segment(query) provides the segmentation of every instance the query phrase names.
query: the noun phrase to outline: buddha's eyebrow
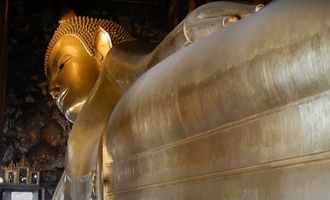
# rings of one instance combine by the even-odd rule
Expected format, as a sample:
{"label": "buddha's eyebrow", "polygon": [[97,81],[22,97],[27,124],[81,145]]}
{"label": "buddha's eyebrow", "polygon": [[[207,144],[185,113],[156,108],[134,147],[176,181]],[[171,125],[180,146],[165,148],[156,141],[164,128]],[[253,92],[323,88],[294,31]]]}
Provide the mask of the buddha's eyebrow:
{"label": "buddha's eyebrow", "polygon": [[68,54],[63,54],[65,55],[60,57],[64,59],[58,60],[61,61],[60,64],[64,64],[69,61],[72,57],[72,56]]}

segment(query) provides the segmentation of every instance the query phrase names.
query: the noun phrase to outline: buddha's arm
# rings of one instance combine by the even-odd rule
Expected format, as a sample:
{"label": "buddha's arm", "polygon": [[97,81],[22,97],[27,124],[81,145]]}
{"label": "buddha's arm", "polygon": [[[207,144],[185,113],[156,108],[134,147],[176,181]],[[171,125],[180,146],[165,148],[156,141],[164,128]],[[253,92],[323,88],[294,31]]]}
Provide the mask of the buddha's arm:
{"label": "buddha's arm", "polygon": [[185,45],[193,43],[206,37],[213,33],[222,31],[225,27],[222,20],[226,17],[231,16],[238,16],[242,18],[247,16],[255,11],[256,6],[230,2],[213,2],[200,7],[191,13],[165,37],[159,45],[151,51],[152,48],[150,44],[136,40],[125,42],[113,47],[110,54],[106,57],[112,57],[105,60],[105,65],[113,76],[116,78],[117,83],[123,87],[128,87],[142,74],[160,62],[184,47]]}
{"label": "buddha's arm", "polygon": [[196,9],[192,12],[184,19],[183,24],[183,30],[185,38],[188,44],[193,43],[206,37],[215,32],[219,32],[224,30],[225,28],[234,23],[256,12],[261,9],[263,5],[251,5],[242,3],[232,2],[228,1],[228,2],[219,1],[206,4]]}
{"label": "buddha's arm", "polygon": [[210,35],[215,32],[219,32],[222,31],[233,22],[229,22],[227,23],[225,19],[232,17],[236,17],[240,20],[255,12],[257,8],[262,5],[250,5],[241,3],[231,2],[212,2],[199,7],[188,15],[180,24],[175,27],[153,51],[147,64],[148,68],[152,67],[166,58],[189,44],[196,42]]}

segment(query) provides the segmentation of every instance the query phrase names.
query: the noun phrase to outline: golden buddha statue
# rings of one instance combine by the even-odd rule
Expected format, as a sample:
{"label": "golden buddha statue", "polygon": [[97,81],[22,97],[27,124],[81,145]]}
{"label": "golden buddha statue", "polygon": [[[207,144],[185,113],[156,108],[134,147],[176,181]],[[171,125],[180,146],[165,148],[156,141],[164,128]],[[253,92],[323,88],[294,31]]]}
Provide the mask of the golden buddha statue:
{"label": "golden buddha statue", "polygon": [[[114,159],[113,172],[114,192],[118,199],[168,199],[163,195],[168,190],[178,199],[215,199],[217,191],[210,177],[216,176],[224,180],[227,175],[233,178],[233,182],[217,183],[223,193],[228,194],[229,199],[256,199],[254,193],[244,194],[246,186],[238,187],[245,180],[243,175],[251,170],[259,176],[249,175],[253,180],[266,181],[259,167],[269,170],[267,162],[284,168],[285,164],[276,161],[285,159],[290,166],[305,162],[305,160],[296,161],[294,158],[330,150],[326,148],[327,143],[320,140],[327,137],[322,128],[329,126],[323,125],[316,130],[307,123],[317,123],[317,120],[306,117],[304,113],[323,105],[313,98],[307,100],[316,103],[295,108],[300,100],[323,93],[329,88],[327,78],[328,66],[325,62],[329,41],[328,32],[330,16],[326,10],[330,2],[319,0],[313,5],[307,1],[278,0],[255,15],[250,15],[262,7],[227,2],[212,3],[198,9],[192,13],[169,34],[153,51],[132,37],[122,27],[110,21],[79,17],[62,20],[46,52],[45,68],[49,80],[49,91],[56,101],[58,106],[70,121],[75,122],[68,142],[67,161],[63,181],[64,199],[89,199],[91,174],[99,160],[100,150],[104,143]],[[269,127],[271,134],[281,134],[283,138],[287,132],[293,132],[302,145],[308,146],[306,153],[284,151],[281,147],[285,146],[286,149],[291,149],[289,141],[284,144],[265,138],[266,142],[255,135],[263,135]],[[321,136],[316,139],[323,147],[315,147],[304,140],[304,136],[298,134],[303,130],[323,131],[318,133]],[[225,137],[225,133],[232,133],[231,130],[241,134],[238,138],[244,138],[244,134],[254,135],[253,138],[242,139],[241,151],[231,147],[231,152],[226,151],[226,144],[234,146],[235,136]],[[194,180],[210,185],[201,194],[191,188]],[[254,184],[258,191],[276,191],[279,187]],[[293,122],[297,127],[291,127],[281,120],[282,117]],[[267,157],[261,151],[271,145],[272,150]],[[267,171],[268,175],[280,178],[275,172]],[[253,152],[258,151],[258,157],[254,159]],[[196,149],[200,150],[194,155],[190,153]],[[254,142],[265,146],[255,147]],[[274,114],[278,108],[280,116]],[[160,186],[169,187],[165,189],[159,189]],[[266,118],[269,113],[273,118]],[[102,136],[106,136],[103,143]],[[316,168],[310,167],[312,172]],[[289,109],[287,112],[280,109]]]}

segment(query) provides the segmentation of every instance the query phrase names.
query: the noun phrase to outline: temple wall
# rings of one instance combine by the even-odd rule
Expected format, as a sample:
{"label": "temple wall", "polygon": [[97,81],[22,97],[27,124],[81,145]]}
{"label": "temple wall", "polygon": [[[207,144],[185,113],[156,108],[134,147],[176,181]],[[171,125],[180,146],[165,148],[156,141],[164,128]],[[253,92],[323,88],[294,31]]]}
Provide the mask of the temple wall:
{"label": "temple wall", "polygon": [[0,53],[0,126],[2,125],[3,117],[4,117],[5,97],[6,86],[7,76],[7,25],[7,0],[4,0],[0,2]]}

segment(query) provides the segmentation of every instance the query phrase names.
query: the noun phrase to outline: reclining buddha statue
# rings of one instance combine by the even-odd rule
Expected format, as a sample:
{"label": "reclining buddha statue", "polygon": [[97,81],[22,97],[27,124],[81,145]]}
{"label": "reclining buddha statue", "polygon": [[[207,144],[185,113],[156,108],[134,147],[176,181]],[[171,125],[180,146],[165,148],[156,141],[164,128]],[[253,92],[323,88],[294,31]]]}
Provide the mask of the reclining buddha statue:
{"label": "reclining buddha statue", "polygon": [[109,199],[122,200],[154,199],[158,200],[177,199],[275,200],[327,199],[330,194],[328,188],[330,184],[330,122],[330,106],[329,102],[330,76],[329,52],[330,38],[330,0],[275,0],[264,8],[227,2],[213,3],[200,8],[191,14],[180,24],[151,53],[144,45],[133,38],[118,25],[113,22],[77,17],[62,20],[50,43],[45,63],[50,92],[67,118],[74,123],[68,142],[65,173],[59,184],[55,199],[91,199],[91,172],[95,169],[103,144],[113,160],[111,176],[112,185]]}
{"label": "reclining buddha statue", "polygon": [[[64,16],[50,42],[45,57],[45,70],[49,83],[49,90],[59,108],[74,125],[68,144],[66,169],[58,188],[56,196],[63,196],[64,187],[72,193],[72,199],[79,199],[88,198],[90,191],[91,172],[98,158],[98,148],[103,132],[113,108],[117,102],[135,80],[150,68],[173,53],[214,32],[220,31],[225,27],[260,9],[262,5],[249,5],[227,2],[218,2],[208,4],[197,9],[193,12],[166,37],[161,44],[152,51],[149,50],[148,46],[135,39],[119,25],[109,20],[104,20],[74,16]],[[65,181],[67,186],[63,185]]]}

